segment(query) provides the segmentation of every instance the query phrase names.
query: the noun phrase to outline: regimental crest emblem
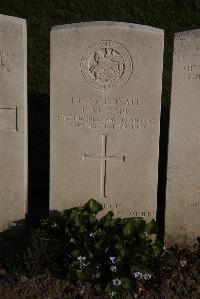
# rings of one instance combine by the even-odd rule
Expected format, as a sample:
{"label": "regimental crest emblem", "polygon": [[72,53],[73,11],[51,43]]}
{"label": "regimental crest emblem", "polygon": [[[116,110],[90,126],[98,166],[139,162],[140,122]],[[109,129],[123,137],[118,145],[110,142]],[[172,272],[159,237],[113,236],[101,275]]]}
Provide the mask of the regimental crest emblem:
{"label": "regimental crest emblem", "polygon": [[84,78],[89,85],[93,87],[102,91],[108,91],[122,86],[127,83],[127,82],[131,76],[132,72],[133,65],[131,57],[128,51],[125,47],[118,43],[114,41],[99,41],[89,47],[83,55],[81,59],[81,71]]}

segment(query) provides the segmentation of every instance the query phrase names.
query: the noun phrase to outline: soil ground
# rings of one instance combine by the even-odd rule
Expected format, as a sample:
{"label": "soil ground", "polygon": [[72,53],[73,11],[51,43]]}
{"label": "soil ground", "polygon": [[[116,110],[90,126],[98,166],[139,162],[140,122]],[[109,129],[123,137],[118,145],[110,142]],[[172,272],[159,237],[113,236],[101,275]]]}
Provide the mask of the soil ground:
{"label": "soil ground", "polygon": [[[60,299],[82,298],[89,299],[106,299],[112,298],[103,293],[95,286],[88,285],[84,286],[70,284],[68,280],[55,275],[47,270],[45,270],[40,274],[28,276],[17,273],[12,274],[0,267],[0,298],[3,299]],[[200,250],[193,251],[185,250],[178,251],[177,249],[173,249],[173,253],[177,261],[177,264],[173,271],[168,273],[163,273],[163,276],[160,281],[151,283],[147,286],[146,290],[142,289],[136,294],[124,294],[123,299],[137,298],[144,299],[184,299],[188,298],[195,299],[200,299]]]}

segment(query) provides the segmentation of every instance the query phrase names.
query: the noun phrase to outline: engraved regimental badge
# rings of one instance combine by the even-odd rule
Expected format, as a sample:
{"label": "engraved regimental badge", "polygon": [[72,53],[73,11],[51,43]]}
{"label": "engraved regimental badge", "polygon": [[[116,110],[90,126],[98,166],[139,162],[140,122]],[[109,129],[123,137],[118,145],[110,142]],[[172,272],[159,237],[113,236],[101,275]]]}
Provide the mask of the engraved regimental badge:
{"label": "engraved regimental badge", "polygon": [[114,41],[98,41],[87,49],[83,55],[81,59],[81,71],[83,76],[87,83],[93,87],[102,91],[108,91],[122,86],[127,83],[131,75],[132,71],[132,60],[130,55],[126,48],[120,44]]}

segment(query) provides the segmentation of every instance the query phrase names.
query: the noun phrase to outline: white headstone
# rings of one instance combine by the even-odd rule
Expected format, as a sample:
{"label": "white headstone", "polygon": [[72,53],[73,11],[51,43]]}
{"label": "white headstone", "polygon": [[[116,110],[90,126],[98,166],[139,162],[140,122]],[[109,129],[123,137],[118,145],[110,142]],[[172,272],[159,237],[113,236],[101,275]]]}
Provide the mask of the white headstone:
{"label": "white headstone", "polygon": [[176,243],[181,247],[192,246],[196,240],[200,233],[200,30],[195,30],[175,34],[173,66],[171,107],[168,162],[166,212],[166,241],[169,246]]}
{"label": "white headstone", "polygon": [[11,227],[15,221],[24,219],[25,215],[25,207],[27,196],[27,84],[26,65],[27,49],[26,24],[25,20],[8,16],[0,15],[0,231],[4,230]]}
{"label": "white headstone", "polygon": [[51,209],[61,210],[85,203],[89,198],[94,198],[102,203],[106,210],[113,210],[116,216],[127,217],[142,216],[146,218],[155,217],[156,209],[159,132],[163,51],[163,31],[158,29],[134,24],[107,22],[91,22],[53,27],[51,34],[51,185],[50,191]]}

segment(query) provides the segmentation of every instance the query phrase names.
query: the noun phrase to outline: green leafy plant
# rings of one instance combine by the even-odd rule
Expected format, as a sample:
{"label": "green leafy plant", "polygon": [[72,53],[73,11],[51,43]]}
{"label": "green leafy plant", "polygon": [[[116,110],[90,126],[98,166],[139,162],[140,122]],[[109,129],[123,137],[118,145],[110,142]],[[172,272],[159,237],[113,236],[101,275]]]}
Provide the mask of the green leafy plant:
{"label": "green leafy plant", "polygon": [[155,278],[158,267],[168,268],[173,266],[174,261],[169,252],[164,249],[155,239],[155,235],[157,231],[157,226],[155,220],[148,223],[142,218],[126,218],[128,219],[114,218],[113,212],[109,212],[103,217],[97,217],[99,212],[103,210],[103,206],[92,198],[82,207],[77,207],[65,210],[43,221],[41,227],[31,236],[35,240],[30,247],[26,250],[25,259],[26,269],[35,271],[35,264],[42,263],[42,267],[48,267],[60,269],[65,272],[67,277],[74,282],[83,283],[81,284],[90,283],[93,285],[98,285],[110,295],[113,297],[119,297],[124,291],[137,292]]}

